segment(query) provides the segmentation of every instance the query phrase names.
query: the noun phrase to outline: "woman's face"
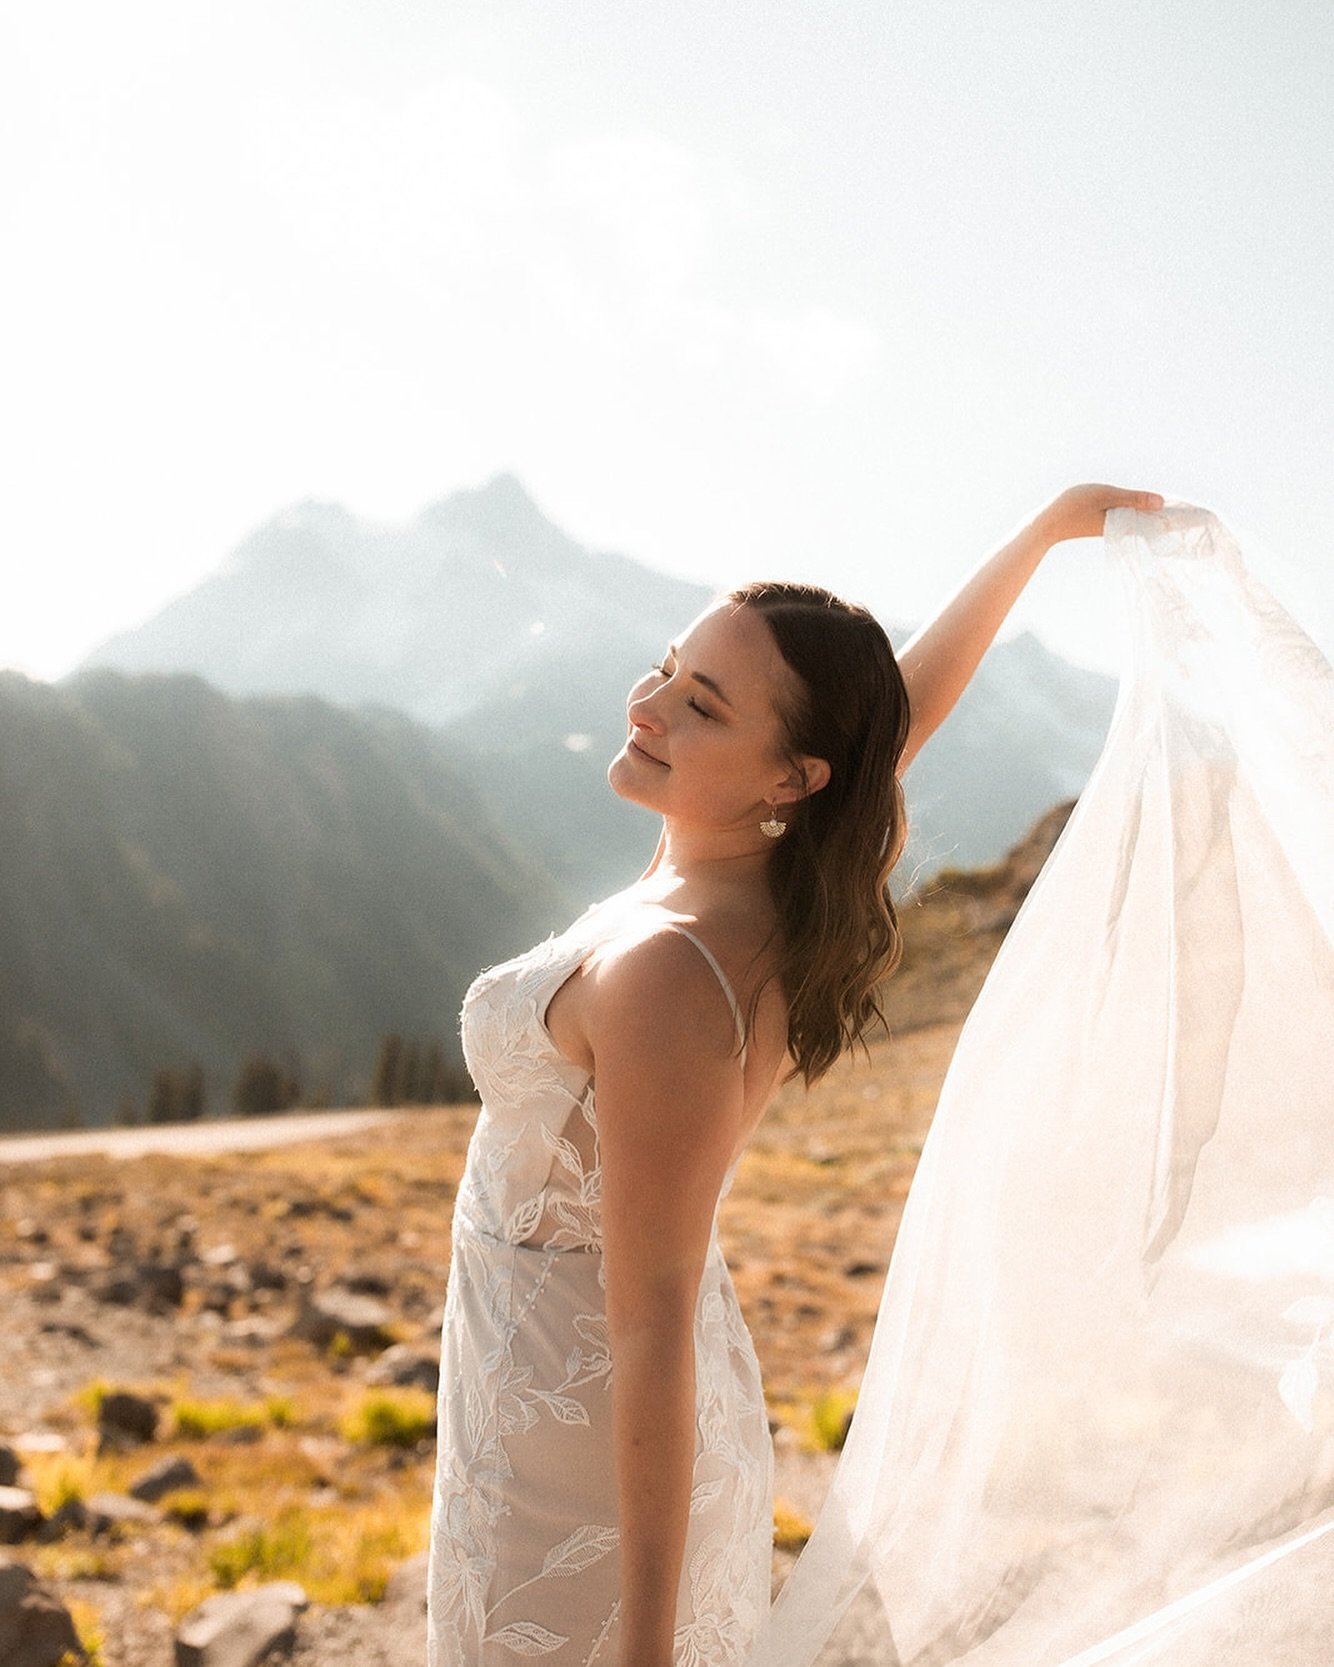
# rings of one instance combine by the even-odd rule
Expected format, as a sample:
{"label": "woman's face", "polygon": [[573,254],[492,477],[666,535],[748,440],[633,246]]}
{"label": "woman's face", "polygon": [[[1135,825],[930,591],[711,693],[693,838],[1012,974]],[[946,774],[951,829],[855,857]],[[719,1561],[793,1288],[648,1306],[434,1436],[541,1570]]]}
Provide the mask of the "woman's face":
{"label": "woman's face", "polygon": [[792,763],[786,756],[778,705],[794,693],[794,675],[784,662],[765,620],[755,610],[726,601],[711,606],[670,646],[660,666],[650,669],[631,691],[627,703],[628,739],[608,770],[609,783],[619,795],[676,820],[714,829],[755,828],[771,803],[784,804],[798,796]]}

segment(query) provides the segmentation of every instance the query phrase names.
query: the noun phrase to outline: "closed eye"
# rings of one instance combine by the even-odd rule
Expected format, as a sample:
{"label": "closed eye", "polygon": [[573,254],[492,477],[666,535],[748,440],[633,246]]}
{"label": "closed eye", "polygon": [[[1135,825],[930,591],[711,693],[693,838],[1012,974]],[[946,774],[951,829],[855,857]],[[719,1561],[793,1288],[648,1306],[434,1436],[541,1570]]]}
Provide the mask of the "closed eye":
{"label": "closed eye", "polygon": [[[709,721],[718,721],[716,715],[702,706],[694,696],[690,695],[686,700],[686,705],[692,709],[699,715]],[[651,667],[652,671],[658,675],[667,678],[671,676],[664,663],[654,662]]]}

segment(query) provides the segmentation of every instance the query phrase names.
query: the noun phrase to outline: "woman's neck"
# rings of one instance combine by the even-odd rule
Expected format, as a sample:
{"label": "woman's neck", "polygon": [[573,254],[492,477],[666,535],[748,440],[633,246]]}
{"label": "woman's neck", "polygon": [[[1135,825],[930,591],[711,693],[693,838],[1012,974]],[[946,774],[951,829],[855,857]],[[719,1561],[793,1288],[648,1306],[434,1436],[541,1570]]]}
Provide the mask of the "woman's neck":
{"label": "woman's neck", "polygon": [[768,871],[771,846],[758,847],[750,836],[737,830],[702,830],[683,828],[665,821],[654,856],[637,885],[645,894],[663,902],[685,896],[738,898],[748,894],[767,903],[770,897]]}

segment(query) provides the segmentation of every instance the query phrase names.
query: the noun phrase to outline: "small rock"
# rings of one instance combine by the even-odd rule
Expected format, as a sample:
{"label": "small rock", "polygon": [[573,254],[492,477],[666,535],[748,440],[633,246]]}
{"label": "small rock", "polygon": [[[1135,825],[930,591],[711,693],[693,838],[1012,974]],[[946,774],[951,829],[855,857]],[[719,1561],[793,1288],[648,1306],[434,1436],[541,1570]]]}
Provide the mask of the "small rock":
{"label": "small rock", "polygon": [[856,1260],[846,1265],[844,1269],[845,1276],[849,1278],[861,1278],[883,1273],[884,1265],[876,1262],[864,1260]]}
{"label": "small rock", "polygon": [[288,1281],[287,1275],[279,1268],[267,1263],[259,1262],[250,1267],[250,1283],[252,1288],[256,1290],[280,1291],[286,1288]]}
{"label": "small rock", "polygon": [[200,1254],[199,1259],[206,1266],[217,1269],[230,1266],[239,1260],[238,1252],[232,1244],[225,1243],[207,1248]]}
{"label": "small rock", "polygon": [[850,1347],[856,1342],[856,1333],[854,1328],[847,1324],[840,1324],[829,1329],[820,1336],[819,1347],[823,1353],[837,1353]]}
{"label": "small rock", "polygon": [[344,1288],[358,1294],[387,1297],[392,1289],[390,1282],[382,1275],[368,1271],[350,1275],[344,1282]]}
{"label": "small rock", "polygon": [[110,1533],[119,1528],[127,1529],[155,1522],[158,1518],[149,1505],[126,1495],[114,1493],[98,1493],[84,1501],[89,1531],[95,1537]]}
{"label": "small rock", "polygon": [[91,1348],[99,1347],[99,1340],[82,1325],[76,1322],[57,1320],[49,1320],[41,1323],[39,1333],[64,1336],[84,1347]]}
{"label": "small rock", "polygon": [[0,1443],[0,1487],[12,1487],[16,1485],[22,1468],[21,1462],[13,1447]]}
{"label": "small rock", "polygon": [[106,1304],[125,1307],[134,1305],[139,1297],[141,1288],[139,1280],[130,1270],[123,1268],[114,1268],[95,1278],[88,1288],[95,1299]]}
{"label": "small rock", "polygon": [[282,1332],[283,1326],[281,1321],[256,1315],[252,1315],[228,1321],[223,1325],[221,1335],[226,1343],[262,1347],[274,1341]]}
{"label": "small rock", "polygon": [[264,1436],[264,1430],[256,1423],[237,1424],[219,1432],[214,1439],[219,1443],[226,1445],[252,1445],[260,1443]]}
{"label": "small rock", "polygon": [[384,1351],[371,1365],[366,1374],[366,1384],[377,1386],[388,1385],[418,1387],[431,1394],[437,1393],[439,1386],[439,1358],[436,1352],[407,1344],[397,1344]]}
{"label": "small rock", "polygon": [[98,1421],[103,1442],[109,1446],[151,1442],[156,1434],[158,1423],[158,1411],[153,1402],[143,1397],[121,1391],[113,1391],[103,1396],[100,1404]]}
{"label": "small rock", "polygon": [[30,1490],[18,1487],[0,1487],[0,1543],[15,1544],[37,1532],[44,1519],[35,1496]]}
{"label": "small rock", "polygon": [[149,1503],[155,1503],[177,1488],[201,1486],[200,1475],[188,1458],[177,1456],[163,1459],[141,1475],[127,1490],[131,1498]]}
{"label": "small rock", "polygon": [[37,1533],[37,1539],[43,1543],[51,1543],[64,1537],[67,1533],[83,1531],[87,1526],[87,1512],[82,1500],[76,1496],[65,1499],[41,1525]]}
{"label": "small rock", "polygon": [[15,1223],[14,1232],[17,1239],[36,1245],[47,1245],[50,1241],[50,1233],[36,1219],[24,1217]]}
{"label": "small rock", "polygon": [[68,1656],[77,1662],[86,1662],[87,1658],[82,1648],[71,1616],[54,1591],[36,1579],[31,1570],[19,1563],[0,1564],[0,1660],[8,1667],[57,1667]]}
{"label": "small rock", "polygon": [[183,1621],[175,1638],[175,1667],[257,1667],[272,1651],[294,1647],[297,1615],[306,1608],[308,1601],[302,1587],[292,1582],[277,1582],[250,1590],[216,1594],[208,1598]]}
{"label": "small rock", "polygon": [[140,1295],[152,1311],[161,1312],[179,1307],[184,1297],[184,1282],[181,1267],[177,1263],[159,1261],[146,1263],[139,1269]]}
{"label": "small rock", "polygon": [[387,1329],[393,1317],[389,1308],[376,1298],[355,1293],[340,1287],[332,1287],[324,1291],[305,1295],[296,1319],[290,1329],[290,1335],[308,1340],[319,1346],[327,1346],[341,1332],[352,1347],[363,1349],[383,1347],[387,1340]]}

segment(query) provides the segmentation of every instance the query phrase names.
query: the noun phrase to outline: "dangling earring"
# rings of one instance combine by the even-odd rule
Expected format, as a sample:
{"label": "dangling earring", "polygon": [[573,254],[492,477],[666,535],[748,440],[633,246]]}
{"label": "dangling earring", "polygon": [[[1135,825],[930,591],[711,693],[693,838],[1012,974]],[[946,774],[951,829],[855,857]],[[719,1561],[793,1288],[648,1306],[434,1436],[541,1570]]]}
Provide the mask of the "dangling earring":
{"label": "dangling earring", "polygon": [[770,804],[770,817],[759,824],[760,830],[767,838],[776,840],[782,837],[787,827],[786,821],[780,820],[777,815],[777,806]]}

